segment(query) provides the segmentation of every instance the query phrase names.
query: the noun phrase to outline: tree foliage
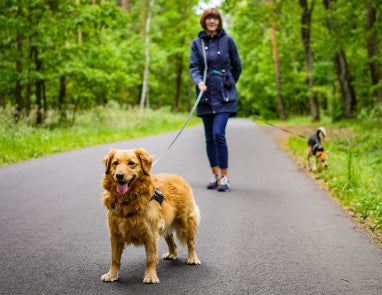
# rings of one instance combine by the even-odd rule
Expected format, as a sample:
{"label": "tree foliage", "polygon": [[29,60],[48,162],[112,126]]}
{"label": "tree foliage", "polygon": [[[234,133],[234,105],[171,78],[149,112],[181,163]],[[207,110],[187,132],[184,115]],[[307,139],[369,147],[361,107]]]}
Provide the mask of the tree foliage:
{"label": "tree foliage", "polygon": [[[36,123],[40,124],[48,109],[59,110],[63,121],[74,122],[76,110],[105,105],[109,101],[117,101],[121,107],[138,105],[141,95],[145,62],[145,24],[150,0],[33,0],[3,0],[0,5],[0,106],[14,105],[16,122],[24,113],[36,112]],[[345,54],[356,101],[350,115],[373,108],[377,103],[381,103],[379,96],[382,90],[381,64],[382,30],[380,0],[357,1],[333,0],[317,1],[311,15],[310,40],[314,86],[309,90],[306,83],[307,77],[301,33],[301,18],[303,11],[298,1],[273,0],[272,11],[275,23],[281,76],[282,94],[287,115],[310,114],[311,110],[309,95],[313,92],[322,113],[336,119],[344,117],[345,108],[341,85],[334,61],[338,54]],[[191,42],[200,30],[198,10],[199,0],[156,0],[152,12],[150,36],[149,98],[151,108],[169,106],[176,111],[188,109],[193,102],[193,86],[188,73],[188,62]],[[266,118],[278,118],[279,114],[271,40],[270,8],[267,0],[224,0],[220,5],[224,18],[224,28],[234,37],[242,60],[243,71],[238,84],[240,111],[241,115],[260,115]],[[330,3],[331,10],[325,9],[325,2]],[[315,0],[306,0],[310,8]],[[328,19],[332,20],[332,30],[328,26]]]}
{"label": "tree foliage", "polygon": [[[122,105],[135,105],[139,103],[144,68],[145,36],[141,29],[145,17],[141,17],[142,1],[129,1],[128,8],[121,7],[120,1],[37,0],[33,1],[21,0],[7,0],[0,3],[0,24],[2,28],[0,35],[1,46],[0,57],[0,106],[16,105],[19,110],[29,112],[36,104],[39,111],[50,109],[84,109],[105,104],[110,100],[116,101]],[[187,104],[187,66],[189,51],[189,44],[197,32],[197,17],[193,11],[197,1],[188,0],[182,1],[167,1],[159,0],[153,9],[152,42],[150,48],[152,59],[150,66],[150,89],[151,105],[156,108],[166,105],[173,105],[175,93],[175,56],[183,62],[183,73],[181,82],[181,105],[184,110]],[[17,99],[17,90],[21,98]],[[40,88],[39,83],[45,87]]]}
{"label": "tree foliage", "polygon": [[[365,2],[338,0],[308,0],[309,8],[315,2],[314,10],[311,15],[310,42],[313,58],[313,77],[314,81],[313,94],[317,97],[319,106],[324,113],[336,120],[344,117],[346,109],[341,92],[341,84],[337,75],[334,60],[337,55],[342,52],[346,55],[349,71],[351,77],[350,82],[355,91],[356,105],[350,116],[354,116],[363,109],[369,110],[381,102],[372,94],[382,89],[382,80],[373,85],[369,68],[369,63],[366,27],[367,6]],[[267,117],[277,117],[277,97],[274,79],[275,75],[271,60],[271,27],[267,18],[268,14],[267,0],[227,0],[222,7],[225,13],[229,15],[231,32],[237,43],[244,67],[239,87],[241,95],[241,110],[246,114],[255,114]],[[274,0],[274,12],[276,24],[278,48],[280,54],[279,58],[281,66],[282,88],[288,114],[311,114],[310,109],[308,88],[305,84],[306,73],[300,21],[303,10],[298,1]],[[374,45],[381,51],[382,43],[382,12],[379,0],[368,1],[375,10],[375,20],[370,31],[378,42]],[[372,57],[378,72],[382,73],[382,59],[380,54]],[[332,20],[332,30],[328,29],[327,18]],[[325,9],[324,2],[330,2],[331,10]]]}

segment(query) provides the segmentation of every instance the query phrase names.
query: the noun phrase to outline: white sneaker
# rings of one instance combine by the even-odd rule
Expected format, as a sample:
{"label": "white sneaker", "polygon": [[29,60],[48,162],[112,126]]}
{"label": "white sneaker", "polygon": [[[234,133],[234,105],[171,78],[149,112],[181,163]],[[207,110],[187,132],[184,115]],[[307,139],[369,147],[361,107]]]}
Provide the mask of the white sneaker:
{"label": "white sneaker", "polygon": [[218,187],[219,183],[219,178],[217,174],[214,174],[211,179],[207,186],[207,189],[216,189]]}
{"label": "white sneaker", "polygon": [[220,182],[217,188],[217,190],[222,192],[229,191],[230,189],[230,184],[228,178],[225,176],[221,176]]}

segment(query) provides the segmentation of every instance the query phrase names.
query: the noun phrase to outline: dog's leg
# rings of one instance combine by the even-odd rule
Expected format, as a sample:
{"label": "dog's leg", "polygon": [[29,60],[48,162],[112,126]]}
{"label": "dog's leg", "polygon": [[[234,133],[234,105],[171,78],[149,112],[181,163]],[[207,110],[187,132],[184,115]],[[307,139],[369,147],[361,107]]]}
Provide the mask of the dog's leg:
{"label": "dog's leg", "polygon": [[111,236],[110,238],[111,242],[111,252],[112,260],[109,272],[108,273],[101,276],[101,280],[103,281],[112,282],[118,280],[121,256],[124,248],[124,241],[119,239],[115,236]]}
{"label": "dog's leg", "polygon": [[173,234],[174,233],[168,233],[170,234],[166,234],[165,237],[164,237],[167,243],[169,249],[168,252],[163,255],[163,258],[166,260],[175,260],[177,256],[177,246],[174,239]]}
{"label": "dog's leg", "polygon": [[146,269],[145,276],[143,282],[146,283],[159,283],[159,279],[158,279],[156,271],[158,263],[158,251],[159,235],[154,235],[150,241],[145,244],[146,256]]}
{"label": "dog's leg", "polygon": [[187,240],[188,252],[188,259],[187,264],[197,265],[201,264],[201,263],[197,256],[195,249],[194,242],[194,238]]}
{"label": "dog's leg", "polygon": [[307,155],[308,169],[311,170],[311,158],[312,152],[311,154],[311,149],[312,148],[308,147]]}
{"label": "dog's leg", "polygon": [[195,206],[195,214],[190,215],[187,221],[188,221],[188,230],[186,233],[186,237],[188,249],[188,259],[187,264],[197,265],[201,264],[201,263],[197,256],[195,249],[195,244],[194,244],[196,233],[200,218],[200,214],[199,210],[197,206]]}

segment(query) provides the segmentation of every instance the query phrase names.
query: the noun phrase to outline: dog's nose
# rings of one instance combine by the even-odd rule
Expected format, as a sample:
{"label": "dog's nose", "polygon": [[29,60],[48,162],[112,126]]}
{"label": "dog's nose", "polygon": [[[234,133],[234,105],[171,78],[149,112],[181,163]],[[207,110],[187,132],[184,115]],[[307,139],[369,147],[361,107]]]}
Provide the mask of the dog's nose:
{"label": "dog's nose", "polygon": [[116,178],[119,180],[123,180],[124,177],[124,173],[120,172],[116,173]]}

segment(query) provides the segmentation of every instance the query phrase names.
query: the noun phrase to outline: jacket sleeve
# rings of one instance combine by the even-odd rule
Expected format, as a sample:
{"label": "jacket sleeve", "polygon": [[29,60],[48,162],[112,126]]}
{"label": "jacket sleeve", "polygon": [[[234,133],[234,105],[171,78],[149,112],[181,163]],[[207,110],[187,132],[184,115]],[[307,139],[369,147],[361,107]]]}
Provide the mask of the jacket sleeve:
{"label": "jacket sleeve", "polygon": [[231,66],[231,71],[235,82],[237,82],[242,71],[242,67],[239,55],[238,50],[234,41],[232,38],[229,38],[229,51]]}
{"label": "jacket sleeve", "polygon": [[196,86],[197,85],[202,81],[203,81],[203,70],[204,68],[203,61],[200,57],[197,48],[197,39],[194,39],[191,45],[191,51],[189,63],[189,71],[194,82]]}

